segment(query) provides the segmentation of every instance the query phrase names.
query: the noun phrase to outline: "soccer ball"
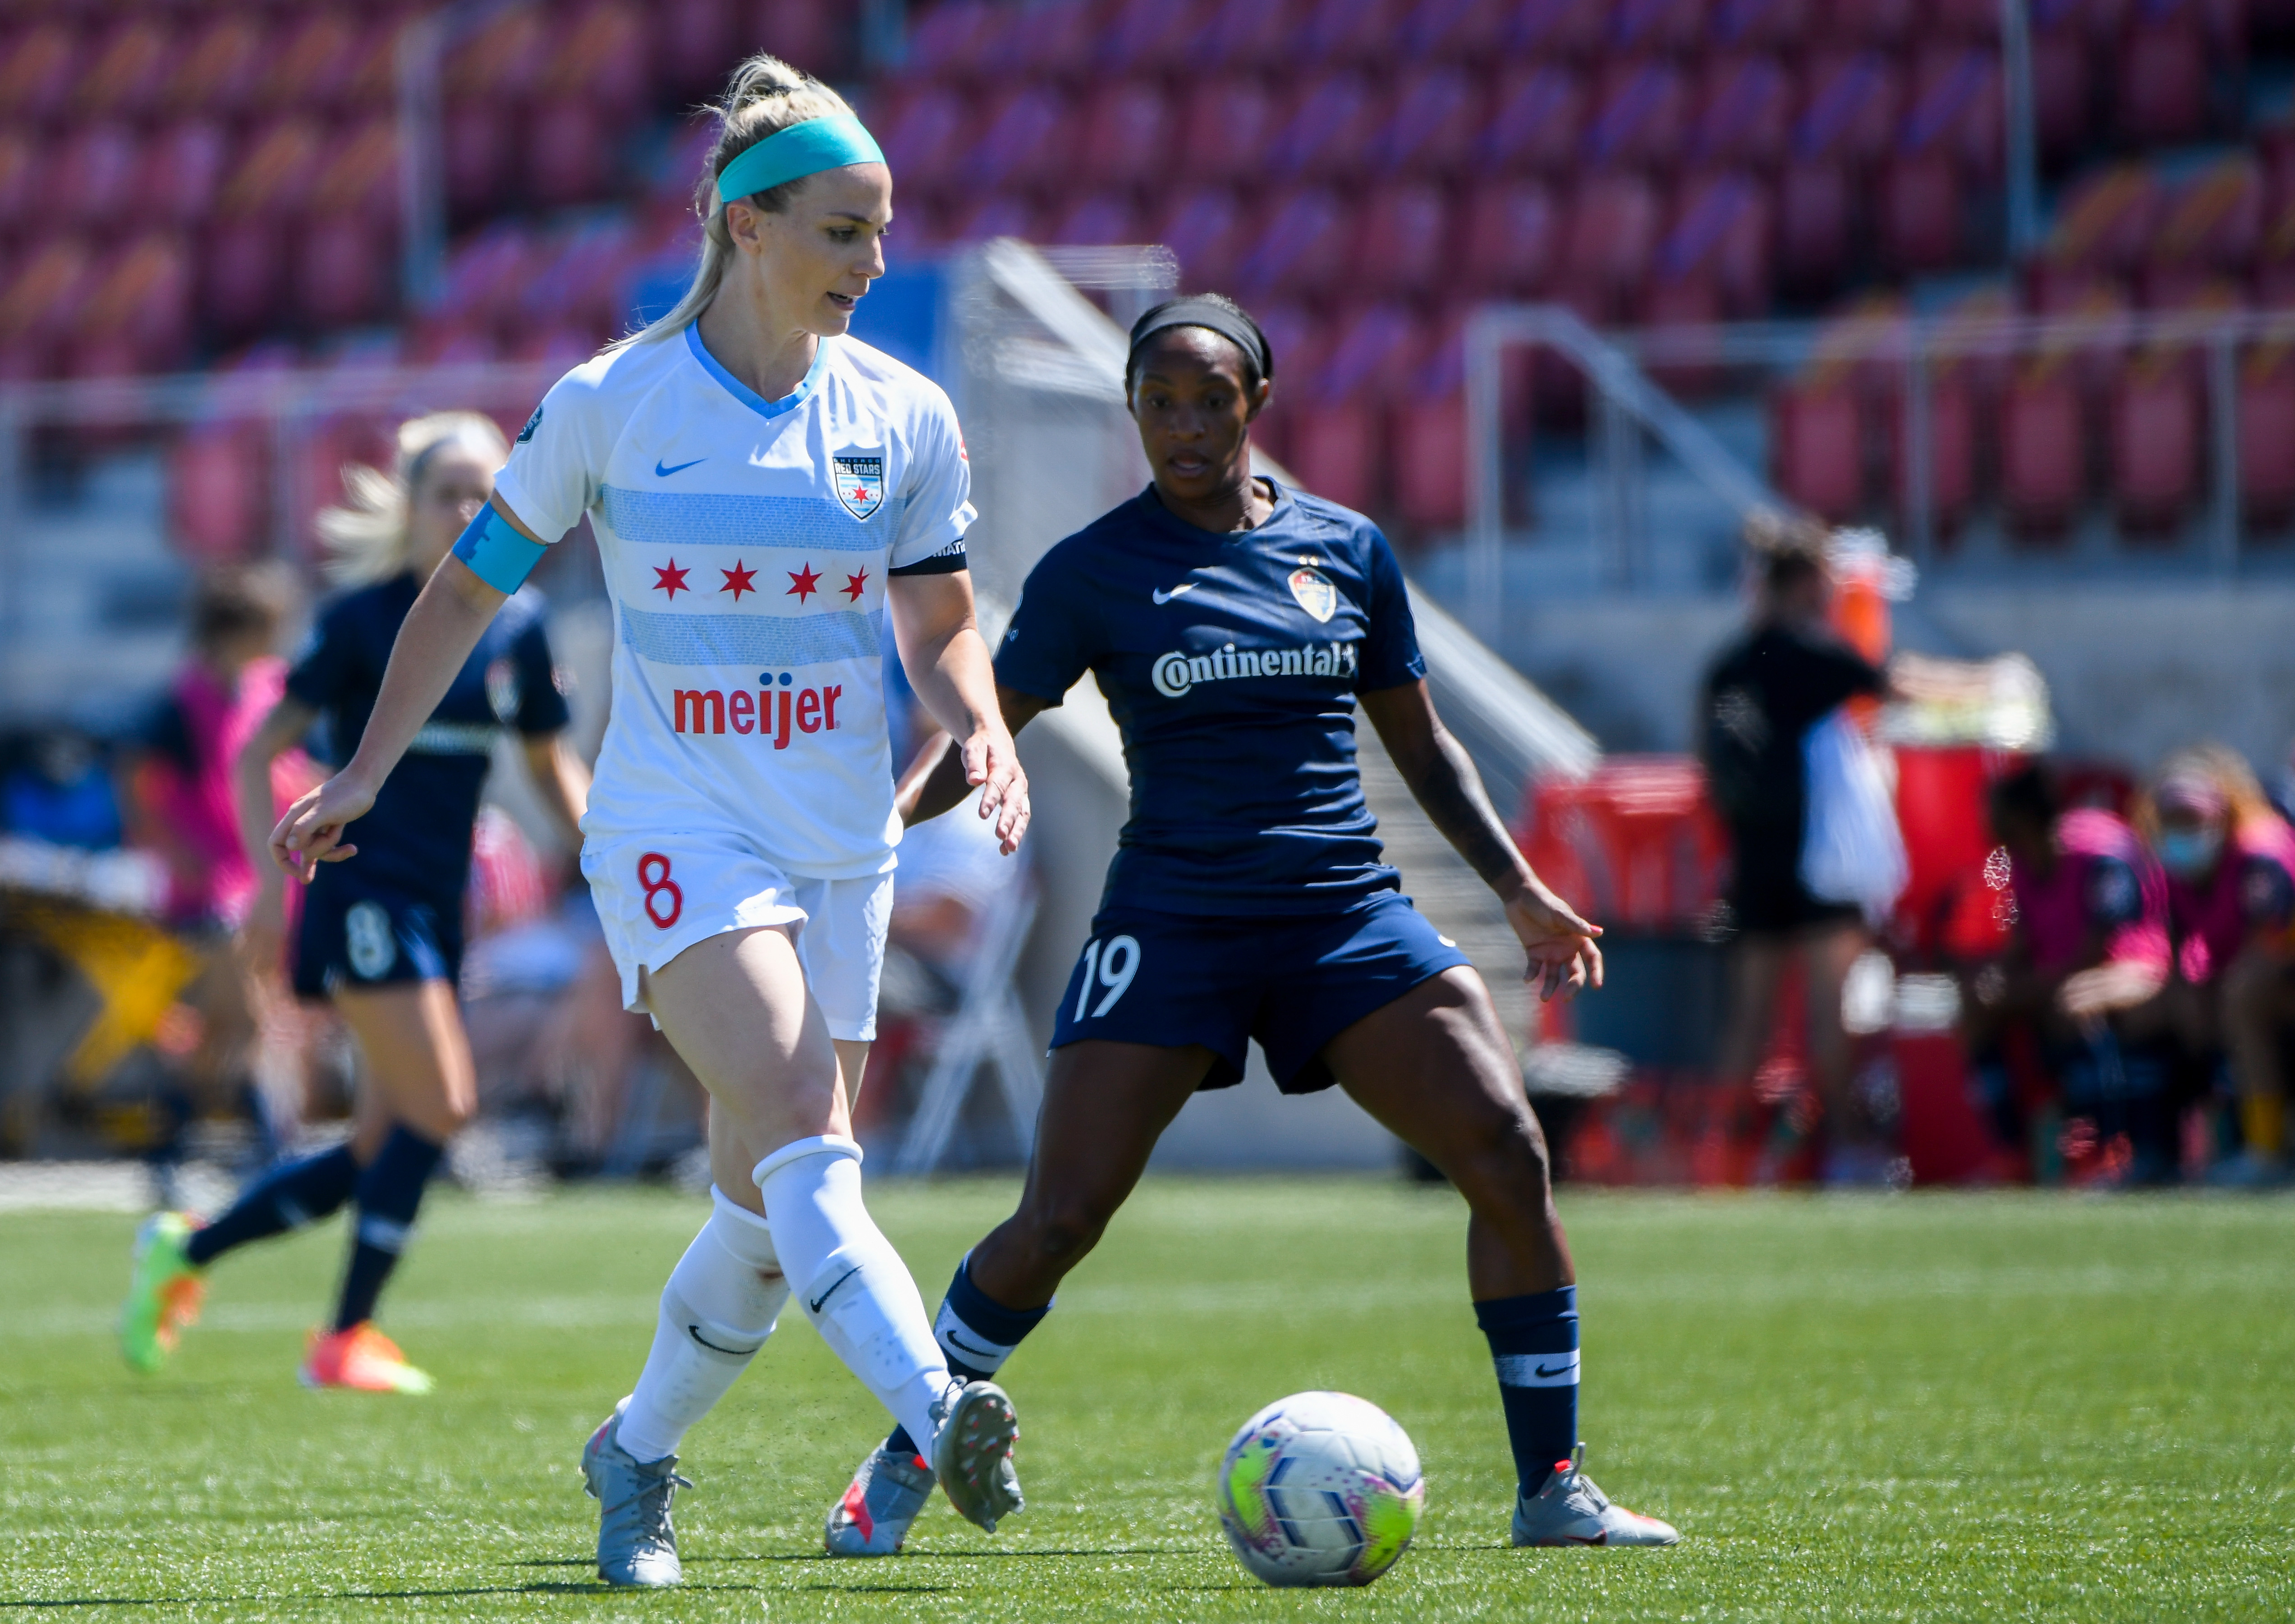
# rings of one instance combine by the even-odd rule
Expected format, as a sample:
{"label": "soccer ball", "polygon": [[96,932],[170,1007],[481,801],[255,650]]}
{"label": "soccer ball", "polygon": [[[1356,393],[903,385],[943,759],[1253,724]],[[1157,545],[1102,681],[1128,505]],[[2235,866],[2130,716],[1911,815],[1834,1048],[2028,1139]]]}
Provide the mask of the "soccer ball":
{"label": "soccer ball", "polygon": [[1242,1565],[1267,1584],[1278,1587],[1367,1585],[1392,1567],[1410,1543],[1423,1509],[1424,1484],[1417,1451],[1401,1427],[1376,1406],[1348,1394],[1311,1391],[1278,1400],[1256,1414],[1234,1435],[1219,1469],[1215,1496],[1222,1529]]}

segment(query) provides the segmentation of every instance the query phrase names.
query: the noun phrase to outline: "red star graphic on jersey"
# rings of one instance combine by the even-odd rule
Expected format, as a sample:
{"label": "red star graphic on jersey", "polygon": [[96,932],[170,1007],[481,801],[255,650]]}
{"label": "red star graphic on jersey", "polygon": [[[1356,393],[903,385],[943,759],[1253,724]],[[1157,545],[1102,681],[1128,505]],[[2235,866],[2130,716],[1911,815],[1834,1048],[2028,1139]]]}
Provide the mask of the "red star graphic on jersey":
{"label": "red star graphic on jersey", "polygon": [[674,558],[669,560],[666,567],[654,567],[657,576],[656,590],[661,590],[673,600],[680,590],[690,591],[686,585],[686,579],[689,570],[676,567]]}
{"label": "red star graphic on jersey", "polygon": [[739,558],[731,569],[720,569],[725,583],[720,591],[732,594],[737,601],[743,593],[755,591],[753,583],[755,572],[743,567]]}
{"label": "red star graphic on jersey", "polygon": [[869,573],[864,570],[857,574],[848,575],[845,587],[842,589],[850,600],[856,601],[862,596]]}
{"label": "red star graphic on jersey", "polygon": [[793,583],[787,595],[797,595],[802,604],[817,588],[819,575],[812,570],[808,562],[801,572],[788,572]]}

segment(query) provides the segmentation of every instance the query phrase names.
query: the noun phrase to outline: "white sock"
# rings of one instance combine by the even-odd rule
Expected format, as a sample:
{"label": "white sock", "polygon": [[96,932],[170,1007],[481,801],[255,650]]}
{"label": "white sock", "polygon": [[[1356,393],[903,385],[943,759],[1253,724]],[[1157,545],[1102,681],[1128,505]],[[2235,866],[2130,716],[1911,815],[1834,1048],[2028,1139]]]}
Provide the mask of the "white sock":
{"label": "white sock", "polygon": [[936,1426],[931,1410],[953,1383],[911,1276],[864,1209],[860,1171],[861,1147],[851,1139],[826,1136],[793,1142],[764,1159],[755,1170],[779,1254],[797,1293],[798,1305],[837,1356],[927,1451]]}
{"label": "white sock", "polygon": [[713,1212],[673,1271],[662,1295],[656,1335],[643,1371],[624,1412],[617,1436],[620,1446],[639,1461],[655,1461],[674,1452],[686,1432],[719,1401],[769,1338],[790,1292],[765,1220],[736,1205],[713,1186]]}

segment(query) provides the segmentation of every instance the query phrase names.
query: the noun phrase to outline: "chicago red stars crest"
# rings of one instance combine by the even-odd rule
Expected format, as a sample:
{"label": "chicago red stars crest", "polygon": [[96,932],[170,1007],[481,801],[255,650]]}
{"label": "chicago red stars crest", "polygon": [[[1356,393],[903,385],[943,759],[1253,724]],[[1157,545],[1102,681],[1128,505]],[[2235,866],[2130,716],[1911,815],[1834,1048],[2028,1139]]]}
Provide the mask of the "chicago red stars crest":
{"label": "chicago red stars crest", "polygon": [[867,520],[880,508],[884,492],[884,458],[880,455],[838,455],[832,456],[834,488],[838,500],[857,519]]}

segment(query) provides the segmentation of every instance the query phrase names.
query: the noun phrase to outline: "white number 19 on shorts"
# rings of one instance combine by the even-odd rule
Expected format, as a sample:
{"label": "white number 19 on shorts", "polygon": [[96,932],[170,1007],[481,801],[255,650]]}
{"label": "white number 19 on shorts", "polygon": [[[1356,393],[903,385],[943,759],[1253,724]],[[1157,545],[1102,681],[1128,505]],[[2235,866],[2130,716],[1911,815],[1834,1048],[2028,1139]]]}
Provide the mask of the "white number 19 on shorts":
{"label": "white number 19 on shorts", "polygon": [[1105,996],[1088,1012],[1092,1018],[1107,1015],[1131,985],[1139,966],[1142,950],[1131,934],[1119,934],[1102,943],[1096,940],[1089,943],[1085,951],[1078,998],[1073,1019],[1080,1021],[1087,1017],[1087,1008],[1096,989],[1106,989]]}

